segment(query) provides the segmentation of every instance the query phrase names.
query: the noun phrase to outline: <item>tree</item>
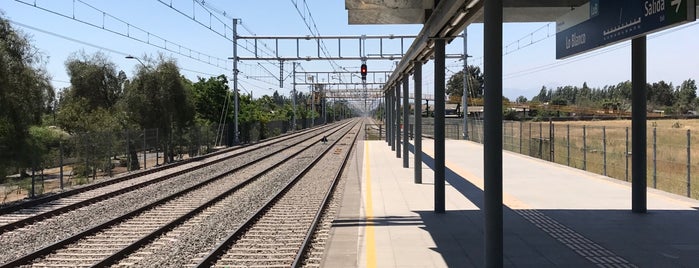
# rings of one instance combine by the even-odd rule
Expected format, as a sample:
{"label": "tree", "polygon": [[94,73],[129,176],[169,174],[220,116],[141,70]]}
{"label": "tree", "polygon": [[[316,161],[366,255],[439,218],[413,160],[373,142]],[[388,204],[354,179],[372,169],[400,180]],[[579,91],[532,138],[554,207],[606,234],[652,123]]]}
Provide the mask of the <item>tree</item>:
{"label": "tree", "polygon": [[207,79],[201,78],[195,83],[184,83],[191,87],[193,97],[193,101],[197,117],[211,123],[218,123],[221,119],[222,115],[226,117],[226,121],[230,122],[231,117],[234,110],[234,103],[231,101],[233,96],[229,90],[228,81],[225,75],[221,75],[217,77],[211,77]]}
{"label": "tree", "polygon": [[127,81],[126,74],[122,71],[117,72],[115,64],[108,59],[106,55],[100,52],[90,55],[81,52],[72,54],[65,64],[67,72],[70,77],[71,86],[64,91],[59,102],[60,107],[57,117],[60,126],[70,133],[112,130],[120,128],[118,117],[110,116],[116,113],[116,105],[122,96],[124,86]]}
{"label": "tree", "polygon": [[648,93],[648,100],[651,105],[668,107],[673,105],[675,101],[674,89],[671,83],[669,84],[663,81],[659,81],[659,82],[651,84]]}
{"label": "tree", "polygon": [[65,63],[67,72],[70,77],[71,87],[69,93],[86,99],[88,107],[91,110],[100,107],[108,109],[114,107],[121,96],[123,91],[123,86],[126,79],[124,72],[117,72],[115,64],[107,58],[107,56],[100,52],[90,55],[87,54],[83,51],[77,53],[73,53]]}
{"label": "tree", "polygon": [[695,101],[697,97],[696,92],[697,88],[695,80],[689,79],[684,81],[677,91],[677,104],[678,108],[681,113],[685,113],[690,110],[695,109]]}
{"label": "tree", "polygon": [[528,102],[528,99],[525,97],[521,95],[516,98],[516,103],[524,103]]}
{"label": "tree", "polygon": [[553,105],[561,106],[565,106],[568,105],[568,101],[562,97],[561,96],[557,96],[553,98],[550,103]]}
{"label": "tree", "polygon": [[[469,83],[468,87],[469,93],[469,98],[481,98],[483,94],[484,77],[479,67],[473,66],[468,66],[468,72],[469,74],[468,79]],[[446,94],[456,99],[463,97],[463,70],[456,73],[449,78],[446,89]]]}
{"label": "tree", "polygon": [[[175,132],[181,132],[186,128],[192,125],[194,121],[195,109],[191,92],[186,89],[184,79],[180,74],[179,69],[175,61],[161,56],[156,64],[139,67],[136,75],[126,89],[120,106],[129,121],[143,129],[151,129],[156,128],[164,141],[171,141]],[[166,147],[166,155],[171,162],[174,156],[172,144],[168,143]],[[154,60],[145,59],[150,63]]]}
{"label": "tree", "polygon": [[532,100],[534,102],[538,102],[545,103],[551,101],[552,91],[548,89],[544,86],[543,85],[538,95],[533,97]]}
{"label": "tree", "polygon": [[34,47],[30,43],[29,37],[23,33],[13,28],[7,20],[3,18],[4,14],[0,13],[0,180],[6,175],[8,167],[27,167],[31,165],[30,135],[29,130],[30,126],[40,124],[42,115],[51,109],[54,94],[49,82],[49,78],[42,66],[42,54]]}

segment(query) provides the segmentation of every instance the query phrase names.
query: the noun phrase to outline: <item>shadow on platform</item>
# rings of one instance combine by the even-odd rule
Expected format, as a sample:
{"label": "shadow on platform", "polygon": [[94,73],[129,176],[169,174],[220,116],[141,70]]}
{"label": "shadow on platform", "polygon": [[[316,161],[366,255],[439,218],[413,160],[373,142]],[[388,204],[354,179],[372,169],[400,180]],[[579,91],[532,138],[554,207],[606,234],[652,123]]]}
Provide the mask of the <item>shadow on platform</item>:
{"label": "shadow on platform", "polygon": [[[647,267],[697,267],[699,263],[699,211],[690,209],[686,210],[652,210],[645,214],[633,213],[629,210],[608,210],[554,209],[540,210],[534,209],[515,210],[503,205],[504,231],[504,245],[505,265],[509,267],[590,267],[612,265]],[[449,267],[482,267],[485,259],[483,206],[485,192],[448,168],[445,171],[445,181],[479,208],[479,210],[447,210],[443,215],[430,211],[413,211],[419,215],[425,230],[429,232],[437,247],[432,250],[440,253]],[[434,159],[423,153],[423,162],[434,170]],[[545,195],[545,188],[540,192]],[[412,144],[409,149],[414,152]]]}

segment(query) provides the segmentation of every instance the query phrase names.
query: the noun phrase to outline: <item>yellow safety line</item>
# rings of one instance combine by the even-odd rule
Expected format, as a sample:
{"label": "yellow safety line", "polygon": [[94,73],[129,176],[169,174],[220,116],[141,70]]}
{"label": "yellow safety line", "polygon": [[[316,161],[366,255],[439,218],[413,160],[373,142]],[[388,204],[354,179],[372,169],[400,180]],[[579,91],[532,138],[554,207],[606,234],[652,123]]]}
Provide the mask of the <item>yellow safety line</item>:
{"label": "yellow safety line", "polygon": [[365,164],[364,166],[365,170],[365,182],[366,192],[365,191],[366,198],[365,206],[366,239],[366,267],[370,267],[372,268],[377,267],[376,262],[375,233],[374,235],[373,218],[372,196],[371,187],[371,174],[370,170],[369,149],[369,142],[365,142],[365,148],[364,152]]}

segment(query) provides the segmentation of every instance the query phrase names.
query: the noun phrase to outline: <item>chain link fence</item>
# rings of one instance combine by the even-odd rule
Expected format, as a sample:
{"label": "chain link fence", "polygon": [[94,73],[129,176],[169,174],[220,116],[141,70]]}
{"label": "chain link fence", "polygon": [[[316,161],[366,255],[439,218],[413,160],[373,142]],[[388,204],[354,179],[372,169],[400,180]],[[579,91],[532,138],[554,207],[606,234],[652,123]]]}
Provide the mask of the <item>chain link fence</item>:
{"label": "chain link fence", "polygon": [[[632,135],[630,127],[582,125],[557,122],[503,121],[503,149],[510,151],[549,161],[625,181],[631,181],[632,162],[631,139]],[[647,142],[647,178],[649,187],[693,198],[699,198],[699,138],[699,134],[684,128],[680,123],[676,123],[669,128],[659,128],[652,124],[648,125]],[[445,139],[463,139],[463,118],[446,118],[445,123]],[[467,123],[469,140],[483,144],[483,120],[470,118]],[[434,131],[433,118],[423,118],[422,132],[425,137],[432,138]],[[374,124],[367,132],[371,139],[383,139],[386,132],[384,128]],[[413,125],[410,124],[409,132],[412,139]]]}
{"label": "chain link fence", "polygon": [[[618,127],[575,125],[559,122],[537,122],[503,121],[503,148],[507,150],[625,181],[631,181],[631,127]],[[647,136],[647,170],[649,187],[693,198],[699,198],[699,175],[699,149],[691,147],[699,144],[699,134],[680,127],[668,129],[649,126]],[[483,121],[470,119],[468,123],[470,140],[482,143],[483,133]]]}

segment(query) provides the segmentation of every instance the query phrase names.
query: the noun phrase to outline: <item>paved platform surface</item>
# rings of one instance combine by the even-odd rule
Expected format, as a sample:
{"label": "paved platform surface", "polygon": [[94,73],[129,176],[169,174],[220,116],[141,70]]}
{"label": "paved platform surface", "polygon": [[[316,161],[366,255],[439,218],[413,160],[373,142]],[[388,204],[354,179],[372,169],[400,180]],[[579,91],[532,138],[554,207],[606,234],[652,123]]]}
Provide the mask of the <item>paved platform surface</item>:
{"label": "paved platform surface", "polygon": [[[699,201],[651,189],[648,192],[648,214],[631,213],[631,189],[628,183],[510,152],[504,152],[504,262],[506,267],[699,267]],[[351,165],[339,215],[333,224],[332,235],[323,260],[323,267],[480,267],[484,266],[483,190],[483,148],[480,144],[464,141],[446,140],[446,214],[434,213],[433,160],[433,141],[425,139],[423,143],[423,184],[413,183],[413,155],[410,153],[410,168],[402,168],[402,162],[384,141],[368,141],[358,143],[355,158]]]}

